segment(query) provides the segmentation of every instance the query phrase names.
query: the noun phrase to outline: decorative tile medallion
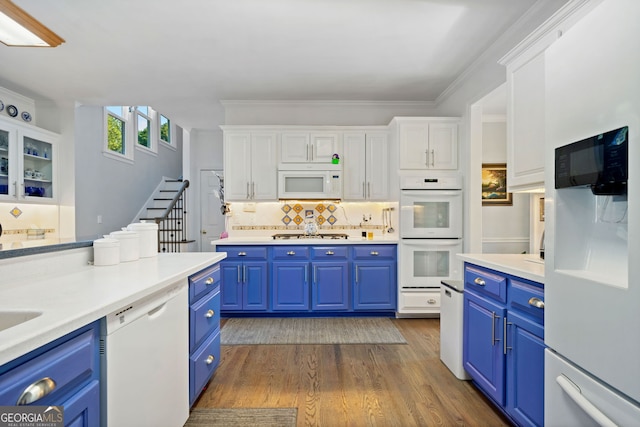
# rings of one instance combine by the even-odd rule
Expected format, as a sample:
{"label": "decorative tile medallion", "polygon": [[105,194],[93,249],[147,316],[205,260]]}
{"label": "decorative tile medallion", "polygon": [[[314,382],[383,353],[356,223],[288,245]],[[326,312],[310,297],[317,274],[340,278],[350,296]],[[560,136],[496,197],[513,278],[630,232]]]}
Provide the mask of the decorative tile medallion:
{"label": "decorative tile medallion", "polygon": [[[293,221],[296,225],[300,225],[303,221],[303,219],[300,215],[296,215],[293,219]],[[295,210],[295,207],[294,208]]]}
{"label": "decorative tile medallion", "polygon": [[293,210],[298,214],[304,209],[303,206],[299,204],[295,204],[293,207]]}
{"label": "decorative tile medallion", "polygon": [[14,207],[10,212],[10,214],[17,218],[22,214],[22,212],[18,207]]}
{"label": "decorative tile medallion", "polygon": [[316,220],[319,225],[322,225],[326,220],[326,218],[322,215],[318,215],[318,218],[317,216]]}
{"label": "decorative tile medallion", "polygon": [[284,216],[281,221],[286,225],[289,225],[291,223],[292,219],[288,216]]}
{"label": "decorative tile medallion", "polygon": [[315,210],[319,212],[320,213],[324,212],[326,208],[325,207],[324,205],[320,204],[318,204],[315,208]]}
{"label": "decorative tile medallion", "polygon": [[[337,222],[337,218],[333,215],[331,215],[327,218],[327,222],[329,222],[329,224],[333,225]],[[332,204],[331,206],[333,206]]]}
{"label": "decorative tile medallion", "polygon": [[326,207],[326,208],[328,211],[332,213],[336,211],[337,209],[337,207],[333,204],[331,204]]}
{"label": "decorative tile medallion", "polygon": [[290,205],[286,204],[284,204],[281,209],[283,212],[288,213],[292,210],[292,207]]}

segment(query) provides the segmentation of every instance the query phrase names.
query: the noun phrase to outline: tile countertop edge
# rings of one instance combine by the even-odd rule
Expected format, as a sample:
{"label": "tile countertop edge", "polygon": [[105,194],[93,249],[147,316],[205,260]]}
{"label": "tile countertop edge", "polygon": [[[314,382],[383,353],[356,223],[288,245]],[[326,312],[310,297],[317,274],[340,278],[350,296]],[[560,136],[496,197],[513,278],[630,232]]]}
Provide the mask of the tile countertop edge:
{"label": "tile countertop edge", "polygon": [[125,305],[159,292],[201,270],[226,258],[226,253],[204,252],[198,253],[164,254],[153,257],[106,267],[83,266],[70,270],[69,274],[56,276],[49,280],[33,281],[9,287],[0,287],[0,311],[41,311],[43,314],[36,318],[0,332],[0,366],[92,322],[101,318]]}
{"label": "tile countertop edge", "polygon": [[540,263],[540,259],[537,255],[525,254],[457,254],[458,258],[463,261],[509,274],[539,283],[544,284],[544,263]]}
{"label": "tile countertop edge", "polygon": [[271,237],[241,237],[239,238],[229,238],[214,240],[210,243],[214,246],[235,245],[346,245],[379,244],[398,244],[400,239],[394,238],[375,238],[372,240],[356,238],[342,239],[303,238],[299,239],[274,239]]}

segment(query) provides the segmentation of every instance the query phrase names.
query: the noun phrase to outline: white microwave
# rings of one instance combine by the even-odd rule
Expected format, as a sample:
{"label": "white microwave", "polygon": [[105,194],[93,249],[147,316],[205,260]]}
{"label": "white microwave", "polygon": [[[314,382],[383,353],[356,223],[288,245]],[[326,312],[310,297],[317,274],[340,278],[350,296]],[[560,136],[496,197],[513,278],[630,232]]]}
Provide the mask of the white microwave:
{"label": "white microwave", "polygon": [[321,200],[325,199],[334,200],[339,200],[342,196],[342,168],[340,164],[285,163],[280,163],[278,169],[278,199],[314,199]]}

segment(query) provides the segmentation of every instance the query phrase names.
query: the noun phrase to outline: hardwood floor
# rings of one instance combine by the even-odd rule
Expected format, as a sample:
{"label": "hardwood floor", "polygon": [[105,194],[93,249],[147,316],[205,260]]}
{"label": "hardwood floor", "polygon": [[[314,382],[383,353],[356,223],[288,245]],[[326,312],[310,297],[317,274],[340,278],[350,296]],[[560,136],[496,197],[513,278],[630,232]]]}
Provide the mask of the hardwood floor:
{"label": "hardwood floor", "polygon": [[199,408],[212,407],[218,408],[257,407],[273,408],[294,407],[298,409],[297,426],[510,426],[509,421],[492,406],[470,382],[458,380],[439,359],[439,319],[392,319],[407,341],[408,345],[259,345],[222,346],[221,362],[213,378],[195,406]]}

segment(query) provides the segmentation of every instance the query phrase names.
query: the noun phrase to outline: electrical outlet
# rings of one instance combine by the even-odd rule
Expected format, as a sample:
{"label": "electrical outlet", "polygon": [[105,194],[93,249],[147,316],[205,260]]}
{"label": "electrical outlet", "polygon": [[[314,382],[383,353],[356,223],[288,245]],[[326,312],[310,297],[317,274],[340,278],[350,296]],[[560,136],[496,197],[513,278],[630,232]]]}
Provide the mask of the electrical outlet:
{"label": "electrical outlet", "polygon": [[103,220],[102,215],[98,215],[97,218],[97,222],[98,224],[102,224]]}

